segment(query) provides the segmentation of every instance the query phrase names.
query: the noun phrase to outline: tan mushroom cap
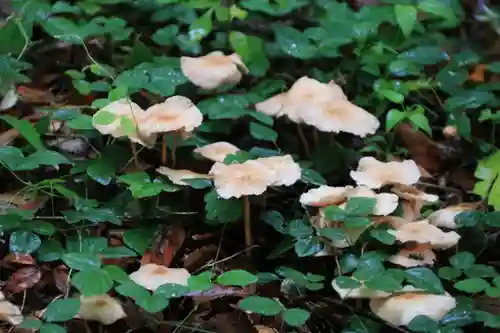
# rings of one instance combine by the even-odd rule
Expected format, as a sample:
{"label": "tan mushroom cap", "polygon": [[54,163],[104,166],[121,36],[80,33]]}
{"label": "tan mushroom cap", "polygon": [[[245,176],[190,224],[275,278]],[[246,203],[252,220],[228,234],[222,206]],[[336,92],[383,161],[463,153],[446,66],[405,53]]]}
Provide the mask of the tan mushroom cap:
{"label": "tan mushroom cap", "polygon": [[395,230],[389,230],[388,232],[394,235],[398,241],[403,243],[414,242],[421,244],[430,244],[435,249],[447,249],[456,245],[461,237],[459,234],[453,231],[445,232],[433,225],[429,224],[427,220],[421,220],[423,221],[407,223]]}
{"label": "tan mushroom cap", "polygon": [[426,193],[420,190],[413,186],[399,184],[395,184],[390,190],[399,196],[399,197],[403,199],[402,204],[404,214],[402,215],[406,218],[410,220],[415,220],[419,218],[422,207],[427,204],[435,203],[439,201],[439,197],[436,195]]}
{"label": "tan mushroom cap", "polygon": [[451,229],[455,229],[458,227],[454,220],[457,215],[463,212],[475,210],[480,203],[474,202],[472,203],[462,203],[454,206],[450,206],[443,209],[438,210],[427,217],[430,224],[437,226]]}
{"label": "tan mushroom cap", "polygon": [[255,325],[254,327],[258,332],[259,333],[278,333],[278,331],[274,329],[267,326],[261,325]]}
{"label": "tan mushroom cap", "polygon": [[323,185],[319,187],[311,189],[301,195],[299,200],[302,205],[316,207],[323,207],[331,205],[337,205],[341,204],[345,201],[347,196],[347,192],[353,189],[353,186],[338,187],[334,187]]}
{"label": "tan mushroom cap", "polygon": [[371,289],[366,287],[362,285],[356,288],[343,288],[339,287],[335,280],[332,280],[332,285],[333,289],[338,293],[341,299],[349,299],[347,298],[356,299],[370,299],[387,297],[391,295],[391,294],[383,291]]}
{"label": "tan mushroom cap", "polygon": [[[382,193],[378,194],[369,188],[364,186],[358,186],[347,191],[347,199],[356,197],[375,198],[376,202],[373,214],[378,216],[382,216],[389,215],[397,209],[398,203],[398,196],[394,194],[388,193]],[[345,208],[346,203],[339,206]]]}
{"label": "tan mushroom cap", "polygon": [[5,299],[4,295],[0,290],[0,322],[6,322],[12,325],[20,325],[23,319],[22,314],[20,308],[16,305]]}
{"label": "tan mushroom cap", "polygon": [[190,185],[182,180],[188,179],[209,179],[210,177],[206,174],[197,173],[192,171],[183,169],[179,170],[171,169],[162,165],[161,167],[157,168],[156,171],[161,174],[166,176],[172,183],[176,185],[185,186]]}
{"label": "tan mushroom cap", "polygon": [[242,73],[248,73],[248,70],[239,55],[235,53],[227,56],[222,51],[214,51],[212,52],[200,57],[192,57],[182,56],[180,60],[182,72],[193,84],[206,90],[212,90],[227,84],[236,84],[242,79]]}
{"label": "tan mushroom cap", "polygon": [[319,105],[324,102],[339,100],[348,100],[341,88],[335,82],[331,81],[326,84],[320,82],[307,76],[303,76],[297,80],[287,92],[281,93],[255,105],[257,111],[276,117],[286,116],[291,120],[297,123],[303,122],[304,118],[310,111],[313,105]]}
{"label": "tan mushroom cap", "polygon": [[314,127],[323,132],[330,132],[335,133],[344,132],[353,134],[362,137],[375,133],[380,126],[379,120],[373,115],[364,109],[347,100],[339,99],[332,101],[324,102],[320,104],[310,107],[310,112],[304,113],[302,117],[305,123]]}
{"label": "tan mushroom cap", "polygon": [[141,125],[141,130],[147,133],[164,133],[176,131],[191,132],[196,128],[200,126],[203,120],[203,116],[198,108],[193,104],[191,100],[183,96],[172,96],[165,100],[164,102],[153,105],[146,110],[144,119]]}
{"label": "tan mushroom cap", "polygon": [[186,269],[180,268],[168,268],[164,266],[151,263],[139,267],[141,268],[129,275],[130,279],[139,285],[149,290],[153,291],[162,285],[167,283],[187,286],[188,280],[191,275]]}
{"label": "tan mushroom cap", "polygon": [[238,198],[249,195],[259,195],[265,192],[267,188],[276,182],[278,176],[275,171],[269,168],[263,164],[254,160],[248,160],[243,163],[237,164],[231,164],[227,165],[217,162],[211,168],[209,175],[213,177],[214,185],[219,196],[224,199],[234,198]]}
{"label": "tan mushroom cap", "polygon": [[416,317],[420,315],[424,315],[436,321],[440,321],[448,312],[456,307],[456,300],[447,293],[443,295],[439,295],[417,292],[398,294],[386,298],[372,299],[369,304],[371,311],[380,318],[396,326],[406,326]]}
{"label": "tan mushroom cap", "polygon": [[[145,115],[145,111],[140,106],[126,98],[124,98],[109,104],[94,114],[92,122],[93,126],[103,135],[110,135],[116,138],[127,136],[132,141],[140,144],[151,149],[155,143],[157,138],[155,134],[144,131],[142,127],[142,123]],[[118,117],[113,122],[107,125],[98,125],[95,120],[101,111],[102,111],[111,113]],[[122,126],[121,117],[123,117],[130,120],[136,127],[136,131],[127,134]]]}
{"label": "tan mushroom cap", "polygon": [[392,184],[399,184],[410,185],[416,183],[420,177],[420,172],[416,164],[413,160],[406,160],[402,162],[396,162],[392,161],[386,163],[379,161],[372,157],[364,157],[359,160],[357,171],[351,171],[350,174],[351,178],[359,185],[363,185],[375,189],[377,189],[385,185]]}
{"label": "tan mushroom cap", "polygon": [[389,257],[388,261],[394,264],[405,267],[413,267],[427,265],[433,265],[436,259],[436,255],[432,250],[431,246],[427,244],[421,244],[413,248],[402,249],[395,255]]}
{"label": "tan mushroom cap", "polygon": [[301,167],[293,159],[291,155],[286,155],[282,156],[276,156],[260,158],[256,159],[256,161],[263,164],[267,167],[274,171],[277,175],[275,182],[273,182],[272,186],[290,186],[292,185],[301,178]]}
{"label": "tan mushroom cap", "polygon": [[222,163],[227,156],[235,153],[241,150],[233,144],[223,141],[213,143],[194,149],[194,152],[199,154],[205,158],[215,162],[220,162]]}
{"label": "tan mushroom cap", "polygon": [[80,299],[80,309],[78,315],[79,318],[92,321],[97,321],[105,325],[109,325],[127,316],[126,315],[121,304],[118,300],[107,295],[97,295],[88,297],[82,296]]}

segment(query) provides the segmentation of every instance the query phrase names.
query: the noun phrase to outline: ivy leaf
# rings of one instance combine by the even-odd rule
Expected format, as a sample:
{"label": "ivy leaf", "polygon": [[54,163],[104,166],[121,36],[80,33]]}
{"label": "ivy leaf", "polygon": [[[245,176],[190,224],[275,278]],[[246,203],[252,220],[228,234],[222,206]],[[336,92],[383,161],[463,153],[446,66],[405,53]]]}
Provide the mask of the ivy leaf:
{"label": "ivy leaf", "polygon": [[226,200],[218,197],[218,195],[214,188],[206,194],[204,198],[205,202],[205,208],[206,216],[207,220],[214,221],[221,223],[225,223],[234,221],[240,219],[243,215],[243,201],[236,199],[228,199]]}
{"label": "ivy leaf", "polygon": [[49,304],[46,310],[43,315],[44,319],[49,322],[63,322],[72,319],[76,316],[80,309],[80,300],[75,298],[71,298],[69,299],[59,299]]}
{"label": "ivy leaf", "polygon": [[456,283],[455,283],[454,287],[458,290],[463,291],[469,293],[478,293],[483,291],[490,286],[488,282],[480,278],[467,278],[469,279],[462,280]]}
{"label": "ivy leaf", "polygon": [[417,288],[421,288],[433,293],[437,293],[442,294],[444,293],[444,288],[439,278],[435,275],[433,271],[428,268],[422,267],[418,267],[416,268],[411,268],[406,270],[406,277],[407,281]]}
{"label": "ivy leaf", "polygon": [[258,278],[254,275],[244,270],[233,270],[224,273],[217,278],[217,283],[228,286],[244,286],[255,283],[257,282]]}
{"label": "ivy leaf", "polygon": [[476,260],[476,258],[472,253],[468,252],[460,252],[450,257],[449,261],[452,266],[460,270],[466,270],[472,267],[474,263]]}
{"label": "ivy leaf", "polygon": [[63,261],[69,267],[81,271],[93,270],[101,267],[101,260],[96,254],[84,253],[72,252],[64,255],[62,259]]}
{"label": "ivy leaf", "polygon": [[310,316],[310,314],[308,311],[298,308],[290,308],[292,309],[287,309],[283,314],[283,318],[286,323],[291,326],[300,326],[306,323]]}
{"label": "ivy leaf", "polygon": [[417,20],[417,10],[414,6],[408,5],[395,5],[394,8],[397,23],[400,27],[402,32],[405,37],[409,37],[414,27]]}
{"label": "ivy leaf", "polygon": [[271,128],[256,122],[251,122],[249,126],[250,132],[250,133],[255,139],[260,140],[273,142],[277,142],[276,141],[278,137],[278,133]]}
{"label": "ivy leaf", "polygon": [[113,287],[113,282],[109,276],[104,270],[100,269],[93,269],[85,271],[78,272],[70,278],[71,284],[77,288],[84,296],[90,296],[101,295],[106,293]]}
{"label": "ivy leaf", "polygon": [[10,251],[14,253],[29,254],[34,252],[41,246],[42,242],[38,235],[30,231],[25,231],[21,230],[19,231],[15,231],[11,234],[9,242],[9,247]]}
{"label": "ivy leaf", "polygon": [[274,316],[279,314],[286,309],[281,304],[274,300],[270,298],[258,296],[249,296],[239,302],[238,305],[241,309],[255,313],[270,316]]}
{"label": "ivy leaf", "polygon": [[318,51],[316,47],[307,37],[304,33],[289,26],[286,26],[282,24],[274,24],[272,27],[274,31],[277,44],[284,53],[296,58],[303,59],[308,59],[312,58],[317,55]]}
{"label": "ivy leaf", "polygon": [[366,216],[373,213],[376,203],[376,198],[353,197],[347,201],[345,210],[348,215]]}

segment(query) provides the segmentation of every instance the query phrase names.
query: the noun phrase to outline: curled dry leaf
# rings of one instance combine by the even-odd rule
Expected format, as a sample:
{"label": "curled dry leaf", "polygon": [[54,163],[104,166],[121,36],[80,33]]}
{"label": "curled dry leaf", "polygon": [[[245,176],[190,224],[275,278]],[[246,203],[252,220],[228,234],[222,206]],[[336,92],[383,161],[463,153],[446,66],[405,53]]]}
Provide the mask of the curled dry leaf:
{"label": "curled dry leaf", "polygon": [[416,292],[392,295],[386,298],[376,299],[372,299],[369,304],[371,311],[380,318],[396,326],[407,326],[412,319],[420,315],[424,315],[438,322],[445,316],[445,314],[456,307],[456,300],[449,294],[439,295]]}
{"label": "curled dry leaf", "polygon": [[126,315],[120,303],[117,299],[113,298],[108,295],[98,295],[96,296],[84,297],[83,295],[80,299],[80,309],[77,317],[81,319],[93,321],[97,321],[104,325],[109,325],[127,316]]}
{"label": "curled dry leaf", "polygon": [[359,160],[357,171],[351,171],[350,174],[351,178],[359,185],[363,185],[374,189],[378,189],[385,185],[394,184],[412,185],[418,181],[420,177],[420,172],[416,164],[413,160],[406,160],[402,162],[381,162],[372,157],[364,157]]}
{"label": "curled dry leaf", "polygon": [[182,268],[168,268],[164,266],[151,263],[142,266],[136,271],[130,274],[129,276],[131,280],[149,290],[154,291],[160,286],[167,283],[175,284],[186,285],[188,280],[191,275],[186,269]]}
{"label": "curled dry leaf", "polygon": [[4,292],[15,294],[23,291],[32,287],[38,283],[41,279],[42,275],[40,268],[36,266],[28,266],[20,269],[14,272],[9,278],[5,286]]}
{"label": "curled dry leaf", "polygon": [[4,265],[20,264],[21,265],[35,265],[36,261],[32,256],[28,254],[16,253],[9,253],[3,258],[2,263]]}
{"label": "curled dry leaf", "polygon": [[240,149],[228,142],[221,141],[210,144],[194,149],[194,153],[200,154],[202,156],[212,161],[222,163],[227,156],[235,153],[241,150]]}
{"label": "curled dry leaf", "polygon": [[155,170],[161,174],[166,176],[171,182],[177,185],[184,186],[190,185],[182,180],[191,179],[210,179],[209,175],[197,173],[189,170],[176,170],[163,166],[160,167]]}
{"label": "curled dry leaf", "polygon": [[194,57],[182,56],[180,60],[181,64],[181,69],[184,75],[195,85],[207,90],[212,90],[224,85],[238,83],[242,77],[242,73],[248,73],[248,70],[239,55],[235,53],[227,56],[222,51],[214,51],[212,52],[200,57]]}

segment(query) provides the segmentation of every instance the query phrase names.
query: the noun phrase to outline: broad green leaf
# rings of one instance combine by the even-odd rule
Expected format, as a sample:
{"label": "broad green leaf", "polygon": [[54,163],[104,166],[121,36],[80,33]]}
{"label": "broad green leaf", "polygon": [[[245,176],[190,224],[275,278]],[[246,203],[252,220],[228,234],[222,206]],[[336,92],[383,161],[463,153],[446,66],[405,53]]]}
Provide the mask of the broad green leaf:
{"label": "broad green leaf", "polygon": [[405,60],[412,63],[419,65],[433,65],[449,59],[449,55],[443,50],[437,46],[419,46],[412,49],[406,51],[398,55],[398,60]]}
{"label": "broad green leaf", "polygon": [[469,279],[462,280],[456,283],[455,283],[454,287],[458,290],[469,293],[478,293],[484,291],[488,286],[489,288],[489,283],[483,279],[479,278],[467,278]]}
{"label": "broad green leaf", "polygon": [[[498,176],[500,172],[500,151],[497,152],[485,159],[479,161],[475,174],[475,177],[479,179],[475,185],[473,191],[474,193],[479,195],[483,198],[488,197],[488,204],[493,206],[496,210],[500,210],[500,184]],[[491,189],[491,193],[487,192]],[[465,212],[460,214],[466,214]]]}
{"label": "broad green leaf", "polygon": [[21,133],[22,136],[35,148],[40,150],[44,149],[44,145],[40,136],[40,135],[29,121],[24,119],[18,119],[12,116],[8,115],[3,115],[5,116],[0,116],[0,118],[6,122],[11,126]]}
{"label": "broad green leaf", "polygon": [[107,265],[102,268],[102,269],[108,276],[110,279],[119,283],[123,283],[129,281],[130,281],[128,274],[120,267],[116,265]]}
{"label": "broad green leaf", "polygon": [[482,212],[478,211],[466,211],[458,213],[454,218],[454,221],[457,225],[459,227],[473,227],[483,221],[484,215]]}
{"label": "broad green leaf", "polygon": [[396,239],[394,235],[383,229],[374,229],[370,230],[370,235],[382,243],[388,245],[392,245],[395,243]]}
{"label": "broad green leaf", "polygon": [[310,169],[306,168],[302,168],[301,175],[301,179],[300,179],[303,183],[315,185],[326,185],[326,180],[317,171]]}
{"label": "broad green leaf", "polygon": [[271,128],[256,122],[251,122],[249,126],[250,132],[250,133],[255,139],[260,140],[275,142],[277,142],[276,141],[278,137],[278,133]]}
{"label": "broad green leaf", "polygon": [[386,116],[386,131],[388,132],[392,129],[398,124],[406,118],[406,114],[403,112],[399,110],[395,109],[390,109]]}
{"label": "broad green leaf", "polygon": [[219,284],[230,286],[245,286],[250,284],[257,283],[258,277],[244,270],[232,270],[227,272],[226,272],[221,275],[216,279]]}
{"label": "broad green leaf", "polygon": [[84,296],[90,296],[101,295],[106,293],[113,287],[113,282],[109,276],[104,270],[100,269],[93,269],[89,270],[78,272],[71,277],[71,284],[77,288]]}
{"label": "broad green leaf", "polygon": [[286,310],[283,314],[283,319],[288,325],[293,326],[300,326],[306,323],[310,316],[310,314],[308,311],[298,308],[291,308]]}
{"label": "broad green leaf", "polygon": [[43,323],[41,320],[29,318],[24,318],[18,328],[27,329],[32,329],[37,330],[41,327]]}
{"label": "broad green leaf", "polygon": [[395,5],[394,10],[397,22],[402,32],[405,37],[409,37],[414,27],[417,20],[417,10],[414,6],[408,5]]}
{"label": "broad green leaf", "polygon": [[458,269],[451,267],[440,267],[438,271],[438,275],[443,279],[453,281],[462,275],[462,272]]}
{"label": "broad green leaf", "polygon": [[346,217],[346,211],[343,209],[335,205],[331,205],[323,209],[323,212],[326,218],[331,221],[345,221]]}
{"label": "broad green leaf", "polygon": [[59,260],[61,259],[65,251],[59,241],[52,239],[50,240],[45,240],[41,245],[36,254],[37,259],[42,262],[49,262]]}
{"label": "broad green leaf", "polygon": [[80,300],[75,298],[71,298],[67,299],[58,299],[53,302],[49,304],[46,310],[43,315],[43,318],[48,322],[64,322],[74,318],[77,314],[80,308]]}
{"label": "broad green leaf", "polygon": [[422,113],[414,112],[408,117],[409,121],[413,124],[418,128],[423,130],[424,131],[430,136],[432,136],[432,130],[430,126],[429,121],[426,116]]}
{"label": "broad green leaf", "polygon": [[469,269],[465,270],[464,274],[471,278],[476,277],[481,278],[494,277],[499,275],[495,268],[491,266],[480,264],[473,264]]}
{"label": "broad green leaf", "polygon": [[140,254],[143,255],[148,248],[152,243],[157,232],[158,232],[158,228],[154,227],[150,227],[148,228],[142,228],[132,229],[125,231],[123,238],[125,244],[133,249]]}
{"label": "broad green leaf", "polygon": [[417,267],[415,268],[411,268],[406,270],[406,277],[407,281],[417,288],[421,288],[425,290],[433,293],[437,293],[441,294],[445,292],[442,284],[439,278],[435,275],[433,271],[428,268],[422,267]]}
{"label": "broad green leaf", "polygon": [[225,223],[234,221],[240,219],[243,215],[243,201],[236,199],[226,199],[219,198],[217,193],[215,190],[211,190],[206,194],[204,198],[205,202],[205,212],[207,220],[212,221],[220,223]]}
{"label": "broad green leaf", "polygon": [[163,46],[169,45],[173,45],[175,43],[175,39],[176,37],[179,33],[179,26],[175,25],[169,25],[156,31],[152,36],[152,40],[156,43]]}
{"label": "broad green leaf", "polygon": [[83,271],[93,270],[101,267],[101,260],[96,254],[71,252],[64,255],[62,259],[65,264],[69,267],[76,270]]}
{"label": "broad green leaf", "polygon": [[150,294],[147,289],[141,286],[130,280],[128,281],[123,283],[115,287],[116,292],[124,296],[129,297],[135,300],[136,302],[141,300],[146,299],[150,296]]}
{"label": "broad green leaf", "polygon": [[361,283],[359,281],[349,277],[345,276],[338,276],[334,281],[340,288],[345,289],[352,289],[361,287]]}
{"label": "broad green leaf", "polygon": [[149,295],[148,293],[147,297],[135,299],[137,305],[139,306],[148,312],[152,313],[156,313],[162,311],[166,308],[168,307],[170,300],[164,296],[166,295],[158,294]]}
{"label": "broad green leaf", "polygon": [[193,275],[189,277],[188,282],[188,286],[191,291],[198,291],[200,292],[208,290],[212,288],[213,286],[212,280],[213,274],[212,272],[204,272],[197,275]]}
{"label": "broad green leaf", "polygon": [[313,234],[313,230],[311,226],[304,221],[304,220],[297,219],[289,222],[285,229],[286,233],[294,237],[301,237],[310,236]]}
{"label": "broad green leaf", "polygon": [[50,323],[44,323],[40,329],[39,333],[65,333],[67,332],[65,328],[62,326],[56,324]]}
{"label": "broad green leaf", "polygon": [[476,257],[470,252],[459,252],[449,258],[450,264],[454,267],[461,270],[466,270],[472,267],[476,260]]}
{"label": "broad green leaf", "polygon": [[113,123],[117,120],[117,116],[115,114],[105,110],[99,110],[93,117],[93,121],[97,124],[102,126],[109,125]]}
{"label": "broad green leaf", "polygon": [[426,316],[422,315],[418,315],[412,319],[408,325],[408,327],[411,331],[416,332],[431,333],[438,332],[439,328],[439,326],[437,322]]}
{"label": "broad green leaf", "polygon": [[309,236],[307,237],[302,237],[298,238],[294,246],[295,251],[298,256],[301,257],[311,256],[319,252],[323,249],[323,246],[319,238],[314,236]]}
{"label": "broad green leaf", "polygon": [[345,240],[347,236],[345,231],[343,229],[339,228],[322,228],[318,230],[318,234],[321,236],[325,237],[333,241]]}
{"label": "broad green leaf", "polygon": [[365,282],[365,286],[368,288],[388,292],[394,292],[402,289],[402,280],[398,279],[394,276],[390,274],[384,273],[374,277],[370,279]]}
{"label": "broad green leaf", "polygon": [[259,314],[270,316],[274,316],[279,314],[286,309],[281,304],[274,300],[270,298],[258,296],[249,296],[242,300],[238,303],[239,307],[243,310],[248,311]]}
{"label": "broad green leaf", "polygon": [[14,253],[29,254],[34,252],[41,246],[42,242],[38,235],[30,231],[18,230],[20,231],[14,231],[10,236],[9,243],[9,247],[10,251]]}
{"label": "broad green leaf", "polygon": [[242,57],[243,61],[248,68],[250,73],[257,76],[263,76],[269,68],[270,64],[265,53],[264,41],[259,37],[247,35],[238,31],[234,31],[229,33],[229,41],[232,49]]}
{"label": "broad green leaf", "polygon": [[418,9],[422,11],[430,14],[436,16],[441,17],[449,21],[456,21],[457,18],[453,9],[450,5],[445,2],[443,2],[432,0],[422,0],[424,1],[419,1],[418,5]]}
{"label": "broad green leaf", "polygon": [[304,33],[289,26],[286,26],[282,24],[276,24],[272,26],[275,35],[276,41],[282,52],[296,58],[303,59],[308,59],[312,58],[316,56],[318,51],[316,47],[307,37]]}
{"label": "broad green leaf", "polygon": [[112,246],[114,247],[109,247],[105,249],[101,252],[102,258],[116,258],[116,259],[120,258],[129,257],[133,257],[137,256],[137,253],[130,249],[124,246]]}
{"label": "broad green leaf", "polygon": [[352,197],[347,201],[345,209],[347,215],[351,215],[364,216],[372,214],[374,210],[377,199],[373,198],[357,197]]}
{"label": "broad green leaf", "polygon": [[155,290],[155,295],[164,295],[167,299],[181,297],[190,291],[190,289],[184,285],[167,283],[162,285]]}
{"label": "broad green leaf", "polygon": [[213,27],[212,18],[213,11],[211,8],[196,20],[189,25],[189,40],[199,42],[204,38],[211,32]]}

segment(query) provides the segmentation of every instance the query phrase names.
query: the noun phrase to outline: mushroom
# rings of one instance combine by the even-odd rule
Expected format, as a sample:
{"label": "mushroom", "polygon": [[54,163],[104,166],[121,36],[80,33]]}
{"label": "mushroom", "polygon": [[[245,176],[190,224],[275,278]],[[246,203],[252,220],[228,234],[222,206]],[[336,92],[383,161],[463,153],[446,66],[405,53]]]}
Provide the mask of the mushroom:
{"label": "mushroom", "polygon": [[185,186],[190,185],[182,180],[189,179],[207,179],[211,178],[207,175],[198,173],[188,170],[176,170],[163,166],[160,167],[155,170],[161,174],[167,176],[168,178],[173,184],[178,185]]}
{"label": "mushroom", "polygon": [[276,183],[279,175],[272,169],[261,163],[254,160],[248,160],[242,163],[236,163],[227,165],[217,162],[213,165],[209,173],[213,178],[215,188],[219,196],[224,199],[235,198],[239,198],[243,196],[244,200],[244,213],[245,235],[246,245],[251,246],[252,242],[250,212],[250,208],[249,195],[259,195],[264,193],[268,187]]}
{"label": "mushroom", "polygon": [[406,326],[416,317],[420,315],[426,316],[436,321],[440,321],[448,312],[456,307],[456,300],[450,294],[438,295],[420,292],[411,292],[407,293],[395,294],[386,298],[372,299],[369,304],[371,311],[377,316],[395,326]]}
{"label": "mushroom", "polygon": [[480,203],[475,202],[471,203],[463,203],[456,205],[447,207],[436,211],[427,217],[430,224],[437,226],[451,229],[455,229],[458,227],[455,221],[455,217],[459,214],[466,211],[473,211],[478,207]]}
{"label": "mushroom", "polygon": [[194,149],[194,153],[200,154],[202,156],[212,161],[222,163],[227,156],[235,153],[241,150],[240,149],[228,142],[221,141],[210,144]]}
{"label": "mushroom", "polygon": [[400,250],[399,253],[388,258],[388,261],[394,264],[405,267],[412,267],[426,265],[433,265],[436,259],[436,255],[432,250],[432,246],[429,244],[418,244],[417,246],[410,248],[405,248]]}
{"label": "mushroom", "polygon": [[120,303],[117,299],[113,298],[105,294],[104,295],[90,296],[91,297],[82,296],[80,299],[80,309],[77,317],[85,320],[97,321],[104,325],[109,325],[121,319],[127,317]]}
{"label": "mushroom", "polygon": [[301,168],[293,159],[291,155],[285,155],[283,156],[275,156],[260,158],[256,159],[257,162],[261,163],[267,167],[275,172],[279,176],[275,178],[275,182],[270,185],[273,186],[292,186],[295,182],[301,178]]}
{"label": "mushroom", "polygon": [[163,133],[162,150],[161,160],[163,165],[167,163],[167,149],[166,134],[170,132],[175,132],[174,141],[173,154],[172,158],[173,162],[172,164],[175,165],[175,147],[177,134],[185,132],[191,132],[196,128],[200,126],[203,120],[203,116],[199,109],[193,104],[191,100],[183,96],[173,96],[166,99],[164,102],[153,105],[146,110],[145,116],[142,125],[143,130],[150,134],[158,134]]}
{"label": "mushroom", "polygon": [[212,52],[200,57],[194,57],[182,56],[180,60],[182,72],[193,84],[206,90],[212,90],[224,85],[231,84],[236,84],[242,79],[242,72],[246,74],[248,71],[240,56],[236,53],[229,55],[224,55],[224,53],[220,51],[214,51]]}
{"label": "mushroom", "polygon": [[433,225],[429,224],[427,220],[423,220],[421,221],[408,223],[395,230],[388,230],[388,232],[394,235],[397,240],[403,243],[414,242],[421,244],[430,244],[435,249],[447,249],[456,245],[461,237],[459,234],[453,231],[445,232]]}
{"label": "mushroom", "polygon": [[[346,196],[348,200],[355,197],[376,198],[376,203],[374,208],[373,215],[382,216],[389,215],[397,209],[398,203],[398,199],[397,195],[389,193],[382,193],[378,194],[373,191],[367,187],[363,186],[358,186],[347,191],[347,196]],[[345,208],[346,204],[345,202],[338,207]]]}
{"label": "mushroom", "polygon": [[404,185],[400,184],[396,184],[390,190],[403,200],[402,204],[404,212],[404,217],[409,220],[415,220],[420,217],[420,212],[423,206],[427,204],[438,202],[440,198],[436,195],[428,194],[418,189],[413,186]]}
{"label": "mushroom", "polygon": [[254,327],[258,332],[259,333],[278,333],[278,331],[274,329],[267,326],[261,325],[255,325]]}
{"label": "mushroom", "polygon": [[413,160],[406,160],[402,162],[396,162],[392,161],[386,163],[379,161],[372,157],[364,157],[359,160],[357,171],[351,171],[350,174],[351,178],[359,185],[363,185],[373,189],[377,189],[389,184],[397,184],[410,185],[416,183],[420,177],[420,172],[416,164]]}
{"label": "mushroom", "polygon": [[170,268],[152,263],[150,263],[141,266],[138,270],[129,275],[130,279],[139,285],[149,290],[153,291],[162,285],[167,283],[187,286],[188,280],[191,275],[185,268]]}
{"label": "mushroom", "polygon": [[321,187],[311,189],[301,195],[299,200],[302,205],[316,207],[323,207],[331,205],[337,205],[342,203],[346,200],[347,192],[353,188],[352,186],[338,187],[334,187],[322,185]]}
{"label": "mushroom", "polygon": [[0,321],[8,322],[12,325],[17,325],[21,324],[23,317],[20,308],[16,305],[5,299],[4,295],[0,290]]}

